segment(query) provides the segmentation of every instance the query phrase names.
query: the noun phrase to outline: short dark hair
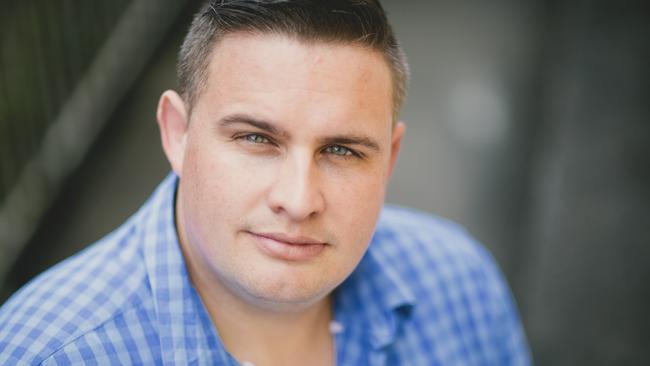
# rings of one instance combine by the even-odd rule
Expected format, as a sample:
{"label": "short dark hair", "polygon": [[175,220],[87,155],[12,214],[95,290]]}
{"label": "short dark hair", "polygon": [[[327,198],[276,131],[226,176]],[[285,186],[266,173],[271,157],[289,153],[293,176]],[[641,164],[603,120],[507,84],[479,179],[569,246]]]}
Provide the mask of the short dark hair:
{"label": "short dark hair", "polygon": [[378,0],[213,0],[205,3],[194,17],[187,35],[180,50],[177,73],[180,91],[190,110],[204,88],[210,56],[218,41],[228,34],[243,32],[258,34],[278,34],[296,38],[301,41],[356,44],[380,52],[386,60],[391,70],[393,83],[393,117],[396,118],[405,97],[409,71],[404,52],[395,37],[384,10]]}

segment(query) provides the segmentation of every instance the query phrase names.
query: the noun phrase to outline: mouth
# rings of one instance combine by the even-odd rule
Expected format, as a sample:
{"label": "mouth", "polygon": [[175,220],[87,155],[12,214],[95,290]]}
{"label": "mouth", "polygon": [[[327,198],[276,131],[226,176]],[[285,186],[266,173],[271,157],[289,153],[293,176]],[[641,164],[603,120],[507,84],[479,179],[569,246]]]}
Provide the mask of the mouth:
{"label": "mouth", "polygon": [[294,262],[307,261],[315,258],[321,254],[328,244],[319,240],[305,236],[292,236],[279,233],[263,233],[247,232],[253,239],[258,248],[266,255],[275,259]]}

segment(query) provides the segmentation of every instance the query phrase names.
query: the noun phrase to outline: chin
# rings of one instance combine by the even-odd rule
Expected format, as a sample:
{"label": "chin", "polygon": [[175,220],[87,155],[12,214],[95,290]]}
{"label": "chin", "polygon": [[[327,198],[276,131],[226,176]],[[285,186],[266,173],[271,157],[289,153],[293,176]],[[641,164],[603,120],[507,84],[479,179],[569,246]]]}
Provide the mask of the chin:
{"label": "chin", "polygon": [[295,283],[280,283],[272,284],[267,282],[263,284],[258,284],[251,289],[246,290],[244,296],[249,299],[247,301],[255,306],[266,310],[282,312],[300,311],[308,308],[326,298],[333,288],[329,287],[316,289],[308,289],[299,286]]}

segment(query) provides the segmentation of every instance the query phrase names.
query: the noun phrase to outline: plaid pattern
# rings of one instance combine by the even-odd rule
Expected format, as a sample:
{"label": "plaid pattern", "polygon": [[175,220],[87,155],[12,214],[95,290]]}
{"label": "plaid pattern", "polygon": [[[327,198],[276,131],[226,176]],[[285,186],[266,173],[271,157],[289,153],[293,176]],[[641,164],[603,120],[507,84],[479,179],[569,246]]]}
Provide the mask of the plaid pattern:
{"label": "plaid pattern", "polygon": [[[177,177],[172,174],[166,178],[143,208],[118,229],[100,241],[42,274],[20,290],[0,309],[0,365],[58,365],[81,364],[117,365],[239,365],[224,348],[197,293],[190,283],[178,244],[173,215],[173,203]],[[370,248],[353,274],[334,292],[334,330],[338,365],[528,365],[530,360],[527,344],[509,291],[489,254],[456,225],[433,217],[402,208],[386,207],[382,214]]]}

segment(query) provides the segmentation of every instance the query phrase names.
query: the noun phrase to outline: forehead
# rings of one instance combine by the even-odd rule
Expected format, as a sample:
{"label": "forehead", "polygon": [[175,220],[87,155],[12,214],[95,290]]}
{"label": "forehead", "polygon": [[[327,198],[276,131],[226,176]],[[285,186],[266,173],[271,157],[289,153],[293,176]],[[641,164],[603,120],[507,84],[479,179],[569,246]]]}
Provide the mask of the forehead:
{"label": "forehead", "polygon": [[330,103],[331,112],[351,112],[373,114],[370,118],[391,118],[392,108],[392,83],[390,69],[382,54],[374,50],[351,44],[317,42],[307,42],[280,35],[262,35],[242,33],[234,33],[226,36],[219,41],[212,53],[208,67],[208,75],[205,97],[212,103],[231,103],[250,99],[257,103],[299,103],[307,108],[313,103]]}

